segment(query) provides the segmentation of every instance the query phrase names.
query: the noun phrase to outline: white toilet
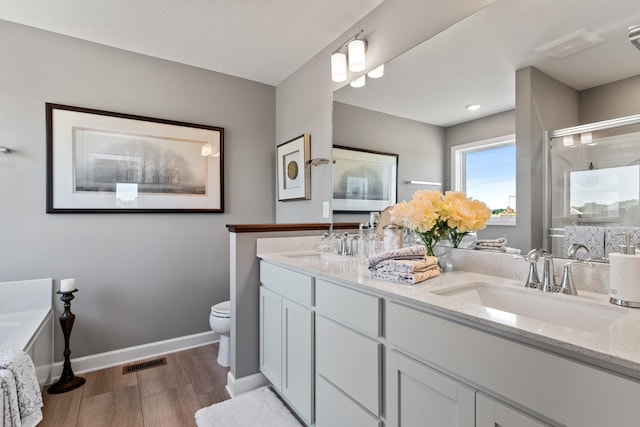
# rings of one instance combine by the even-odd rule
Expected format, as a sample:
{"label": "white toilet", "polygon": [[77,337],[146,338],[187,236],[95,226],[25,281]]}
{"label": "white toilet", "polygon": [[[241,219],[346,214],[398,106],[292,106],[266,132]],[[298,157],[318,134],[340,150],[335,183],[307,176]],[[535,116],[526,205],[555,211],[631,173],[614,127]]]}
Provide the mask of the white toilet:
{"label": "white toilet", "polygon": [[230,301],[224,301],[211,307],[211,311],[209,321],[212,330],[220,335],[217,363],[224,367],[230,367],[230,354],[229,343],[231,323]]}

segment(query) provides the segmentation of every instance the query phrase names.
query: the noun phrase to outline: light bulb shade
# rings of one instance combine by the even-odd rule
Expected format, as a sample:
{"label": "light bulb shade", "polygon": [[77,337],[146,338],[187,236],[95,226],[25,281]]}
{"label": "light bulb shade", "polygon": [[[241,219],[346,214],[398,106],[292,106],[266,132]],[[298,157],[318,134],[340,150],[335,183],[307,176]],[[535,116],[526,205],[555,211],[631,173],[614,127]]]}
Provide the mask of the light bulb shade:
{"label": "light bulb shade", "polygon": [[353,72],[358,72],[362,71],[366,68],[365,53],[365,43],[363,40],[355,39],[348,44],[349,66],[349,70]]}
{"label": "light bulb shade", "polygon": [[367,74],[368,77],[373,78],[379,78],[383,76],[384,74],[384,64],[383,64],[378,67],[372,70],[368,73]]}
{"label": "light bulb shade", "polygon": [[593,137],[591,132],[587,132],[580,134],[580,140],[581,144],[592,144],[593,142]]}
{"label": "light bulb shade", "polygon": [[563,137],[563,144],[565,147],[569,147],[574,145],[574,136],[572,135],[567,135]]}
{"label": "light bulb shade", "polygon": [[350,86],[357,88],[365,86],[366,81],[366,77],[363,75],[350,82]]}
{"label": "light bulb shade", "polygon": [[208,156],[212,155],[213,152],[213,148],[211,143],[205,143],[201,148],[201,155],[204,156]]}
{"label": "light bulb shade", "polygon": [[337,52],[331,55],[331,67],[332,81],[337,82],[342,82],[346,81],[347,77],[347,63],[346,54],[339,52]]}

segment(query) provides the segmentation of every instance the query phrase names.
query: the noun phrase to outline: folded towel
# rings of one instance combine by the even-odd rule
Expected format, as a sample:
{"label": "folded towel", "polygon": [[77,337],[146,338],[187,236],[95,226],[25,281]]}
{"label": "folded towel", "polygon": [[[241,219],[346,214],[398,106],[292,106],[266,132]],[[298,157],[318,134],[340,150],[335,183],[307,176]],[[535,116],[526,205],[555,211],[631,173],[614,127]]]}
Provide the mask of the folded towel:
{"label": "folded towel", "polygon": [[521,250],[520,249],[504,246],[498,247],[480,246],[476,246],[475,248],[476,250],[480,250],[488,252],[504,253],[513,254],[520,254]]}
{"label": "folded towel", "polygon": [[385,259],[374,265],[370,264],[371,276],[373,278],[403,283],[414,284],[439,275],[440,271],[437,257],[423,255],[417,259]]}
{"label": "folded towel", "polygon": [[386,273],[375,270],[371,272],[371,277],[377,279],[396,282],[410,284],[415,284],[439,275],[440,273],[439,267],[436,264],[435,268],[430,269],[426,271],[418,272],[411,274]]}
{"label": "folded towel", "polygon": [[379,272],[389,273],[412,274],[427,271],[433,268],[438,268],[438,258],[433,256],[424,256],[420,259],[415,260],[395,259],[385,260],[380,262],[370,269]]}
{"label": "folded towel", "polygon": [[36,426],[42,419],[42,410],[43,402],[37,378],[35,367],[30,357],[24,352],[11,349],[1,349],[0,354],[0,386],[3,392],[4,413],[3,418],[5,427]]}
{"label": "folded towel", "polygon": [[486,247],[498,247],[505,246],[507,242],[507,240],[504,236],[500,238],[494,239],[480,239],[476,241],[476,248],[477,246]]}
{"label": "folded towel", "polygon": [[417,245],[419,246],[414,246],[391,250],[379,253],[380,254],[373,255],[368,258],[369,264],[370,269],[374,267],[380,262],[385,260],[394,259],[398,260],[403,259],[421,259],[425,257],[426,251],[426,247],[421,245]]}

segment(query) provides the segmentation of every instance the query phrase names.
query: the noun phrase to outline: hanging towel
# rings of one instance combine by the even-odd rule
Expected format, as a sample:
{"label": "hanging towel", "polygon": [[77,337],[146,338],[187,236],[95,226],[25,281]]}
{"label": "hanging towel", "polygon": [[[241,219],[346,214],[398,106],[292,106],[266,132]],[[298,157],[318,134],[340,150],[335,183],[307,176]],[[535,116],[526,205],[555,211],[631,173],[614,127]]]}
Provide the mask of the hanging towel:
{"label": "hanging towel", "polygon": [[42,419],[42,411],[43,401],[34,364],[29,356],[22,351],[10,349],[0,349],[0,387],[2,388],[4,409],[3,420],[3,427],[29,427],[36,426]]}

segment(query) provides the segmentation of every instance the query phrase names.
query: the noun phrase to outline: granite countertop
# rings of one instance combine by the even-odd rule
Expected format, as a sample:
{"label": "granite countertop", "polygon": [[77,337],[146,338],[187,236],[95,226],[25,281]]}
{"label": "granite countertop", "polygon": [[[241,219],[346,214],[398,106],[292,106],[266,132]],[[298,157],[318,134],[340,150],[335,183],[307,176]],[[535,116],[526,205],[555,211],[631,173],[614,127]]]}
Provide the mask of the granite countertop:
{"label": "granite countertop", "polygon": [[[298,250],[294,252],[259,252],[258,256],[266,261],[382,296],[389,300],[412,306],[454,321],[587,363],[636,379],[640,379],[640,309],[623,308],[610,304],[608,295],[579,290],[578,296],[543,293],[523,287],[524,280],[517,280],[490,275],[456,270],[445,272],[436,277],[414,285],[396,283],[372,279],[365,262],[332,254],[332,262],[320,262],[316,256],[317,252],[309,250]],[[544,317],[543,313],[535,318],[502,312],[478,305],[459,301],[452,297],[437,294],[442,292],[481,281],[491,287],[504,287],[526,293],[531,292],[534,298],[565,299],[582,306],[620,317],[609,325],[594,332],[588,332],[547,322],[539,319]]]}

